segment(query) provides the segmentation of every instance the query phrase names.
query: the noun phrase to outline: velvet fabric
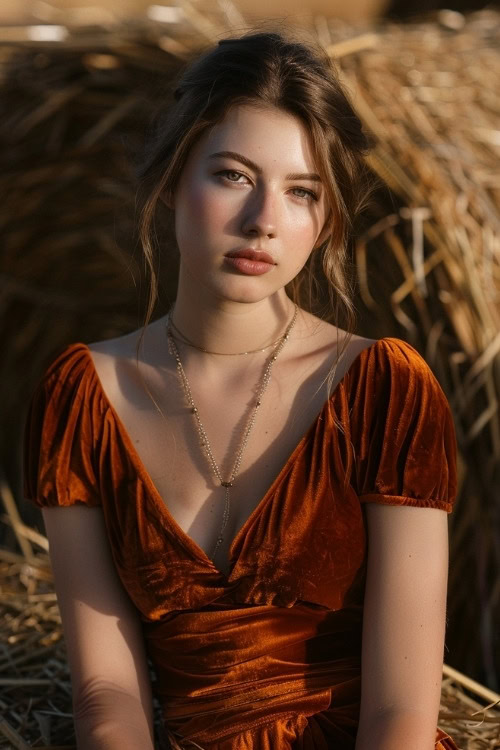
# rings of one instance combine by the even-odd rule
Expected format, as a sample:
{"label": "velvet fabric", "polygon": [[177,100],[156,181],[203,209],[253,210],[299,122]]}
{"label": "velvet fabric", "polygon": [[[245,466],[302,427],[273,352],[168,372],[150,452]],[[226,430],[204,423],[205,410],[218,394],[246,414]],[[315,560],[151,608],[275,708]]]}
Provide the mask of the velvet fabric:
{"label": "velvet fabric", "polygon": [[[168,733],[185,749],[198,746],[210,750],[354,750],[360,706],[362,625],[367,545],[364,503],[371,502],[452,510],[456,495],[456,441],[452,416],[446,397],[427,363],[413,347],[399,338],[387,337],[376,341],[358,355],[231,544],[229,575],[223,574],[176,522],[155,487],[98,379],[88,347],[82,343],[69,344],[50,364],[32,397],[25,429],[24,458],[24,496],[40,507],[82,505],[102,507],[114,563],[121,579],[140,616],[148,652],[157,678],[155,685]],[[450,736],[436,727],[436,749],[458,750]]]}

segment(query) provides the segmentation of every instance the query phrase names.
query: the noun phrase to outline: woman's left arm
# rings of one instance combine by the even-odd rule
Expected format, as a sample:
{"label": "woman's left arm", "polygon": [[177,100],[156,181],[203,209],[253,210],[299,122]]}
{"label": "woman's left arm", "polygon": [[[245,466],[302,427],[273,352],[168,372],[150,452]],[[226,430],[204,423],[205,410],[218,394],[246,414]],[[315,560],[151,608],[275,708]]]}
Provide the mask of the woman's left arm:
{"label": "woman's left arm", "polygon": [[363,622],[361,676],[361,710],[355,750],[434,750],[440,702],[446,623],[446,603],[448,576],[448,536],[447,513],[439,509],[377,503],[366,503],[368,550]]}

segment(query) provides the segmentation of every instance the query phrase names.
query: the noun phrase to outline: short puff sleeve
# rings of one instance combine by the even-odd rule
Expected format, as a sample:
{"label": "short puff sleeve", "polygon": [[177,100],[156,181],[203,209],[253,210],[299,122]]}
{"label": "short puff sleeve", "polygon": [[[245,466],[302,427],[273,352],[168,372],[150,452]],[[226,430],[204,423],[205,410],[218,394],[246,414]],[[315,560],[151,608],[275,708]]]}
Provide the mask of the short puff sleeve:
{"label": "short puff sleeve", "polygon": [[351,408],[351,433],[355,456],[355,481],[360,503],[375,502],[387,504],[437,508],[451,513],[457,492],[457,448],[454,424],[450,406],[440,385],[426,361],[410,344],[398,338],[385,337],[370,347],[352,397]]}
{"label": "short puff sleeve", "polygon": [[84,344],[70,344],[53,360],[36,387],[31,397],[24,429],[23,458],[23,485],[25,498],[39,507],[69,506],[79,502],[91,507],[101,504],[95,467],[95,380],[89,367],[88,355]]}

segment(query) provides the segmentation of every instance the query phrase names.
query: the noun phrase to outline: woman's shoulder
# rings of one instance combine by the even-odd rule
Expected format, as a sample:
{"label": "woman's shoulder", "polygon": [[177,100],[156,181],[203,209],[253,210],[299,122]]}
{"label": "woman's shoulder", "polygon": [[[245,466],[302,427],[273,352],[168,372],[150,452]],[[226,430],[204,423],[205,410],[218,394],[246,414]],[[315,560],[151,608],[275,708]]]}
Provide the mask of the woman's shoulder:
{"label": "woman's shoulder", "polygon": [[90,411],[99,399],[100,391],[99,383],[90,353],[88,345],[80,340],[59,347],[47,358],[45,367],[39,375],[31,392],[28,404],[28,419],[36,419],[52,423],[55,429],[61,430],[65,421],[76,420],[83,411]]}
{"label": "woman's shoulder", "polygon": [[362,400],[370,394],[377,394],[377,400],[381,402],[391,391],[390,384],[400,383],[400,393],[404,393],[405,383],[408,388],[415,386],[421,389],[432,390],[441,390],[430,366],[422,355],[412,344],[401,338],[391,335],[373,338],[342,329],[310,313],[303,311],[297,332],[296,352],[290,351],[291,362],[296,356],[304,363],[304,354],[309,361],[308,365],[321,376],[334,372],[330,388],[332,393],[342,384],[342,392],[348,394],[350,399]]}
{"label": "woman's shoulder", "polygon": [[310,333],[311,352],[312,356],[317,356],[321,359],[328,358],[336,365],[337,372],[341,377],[351,371],[360,370],[369,370],[373,377],[380,377],[387,373],[398,371],[402,373],[420,372],[428,375],[431,371],[430,367],[421,353],[411,344],[405,340],[395,336],[383,336],[379,338],[372,338],[344,330],[311,314],[307,314],[304,318],[304,330]]}
{"label": "woman's shoulder", "polygon": [[47,358],[45,367],[39,376],[37,390],[43,389],[60,390],[63,386],[67,386],[75,385],[87,377],[89,373],[89,352],[87,344],[81,341],[76,341],[65,344],[52,351],[51,355]]}
{"label": "woman's shoulder", "polygon": [[386,373],[392,376],[406,377],[435,378],[431,367],[423,355],[411,344],[406,340],[393,336],[386,336],[372,340],[366,345],[365,367],[373,371],[373,375],[382,375]]}
{"label": "woman's shoulder", "polygon": [[342,383],[344,393],[348,394],[349,399],[362,402],[368,397],[380,405],[389,401],[394,405],[397,398],[408,398],[412,395],[421,398],[428,396],[434,401],[443,401],[445,396],[441,386],[429,363],[416,347],[404,339],[390,335],[377,338],[371,338],[342,330],[311,315],[308,319],[308,325],[315,326],[316,345],[313,353],[323,362],[335,367],[335,375],[332,386],[332,392]]}
{"label": "woman's shoulder", "polygon": [[88,352],[88,356],[91,361],[93,371],[106,392],[112,391],[114,381],[116,380],[116,375],[119,364],[130,359],[132,355],[131,338],[131,334],[126,334],[109,339],[91,342],[87,345]]}
{"label": "woman's shoulder", "polygon": [[401,413],[406,409],[413,409],[415,414],[425,412],[436,416],[450,413],[450,406],[442,385],[428,361],[413,345],[401,338],[392,336],[385,336],[368,343],[354,359],[348,371],[346,386],[351,406],[359,410],[363,424],[368,424],[370,414],[390,414],[396,430]]}
{"label": "woman's shoulder", "polygon": [[87,411],[103,399],[99,374],[95,366],[94,357],[106,359],[106,350],[109,354],[108,359],[112,359],[112,350],[107,341],[90,344],[78,340],[58,346],[49,354],[32,390],[29,404],[30,416],[35,413],[45,420],[50,420],[54,425],[71,419],[76,420],[80,412]]}
{"label": "woman's shoulder", "polygon": [[315,315],[301,309],[300,325],[296,326],[297,331],[295,336],[303,353],[306,346],[312,357],[316,356],[321,359],[333,357],[343,359],[347,362],[354,359],[363,349],[371,347],[377,340],[344,330],[327,321],[322,319]]}
{"label": "woman's shoulder", "polygon": [[100,393],[90,365],[87,346],[81,341],[63,346],[52,358],[31,395],[24,427],[24,496],[40,507],[72,504],[78,500],[89,505],[100,504],[93,467],[94,446],[98,435],[97,421],[101,412]]}
{"label": "woman's shoulder", "polygon": [[[145,339],[141,342],[142,328],[109,339],[91,342],[87,345],[88,356],[91,361],[91,368],[102,392],[106,395],[106,401],[118,404],[130,389],[137,379],[138,360],[146,368],[151,365],[154,369],[155,364],[162,364],[153,361],[157,346],[151,346],[152,335],[155,325],[154,323],[145,328]],[[148,357],[145,358],[144,347],[144,341],[147,345]],[[139,355],[138,346],[139,342],[141,346]]]}
{"label": "woman's shoulder", "polygon": [[141,327],[130,332],[118,335],[112,338],[92,342],[87,345],[89,355],[101,380],[106,381],[113,378],[118,368],[136,366],[139,349],[141,361],[153,367],[158,364],[164,365],[164,359],[160,359],[158,342],[160,341],[164,319],[157,319],[143,328]]}

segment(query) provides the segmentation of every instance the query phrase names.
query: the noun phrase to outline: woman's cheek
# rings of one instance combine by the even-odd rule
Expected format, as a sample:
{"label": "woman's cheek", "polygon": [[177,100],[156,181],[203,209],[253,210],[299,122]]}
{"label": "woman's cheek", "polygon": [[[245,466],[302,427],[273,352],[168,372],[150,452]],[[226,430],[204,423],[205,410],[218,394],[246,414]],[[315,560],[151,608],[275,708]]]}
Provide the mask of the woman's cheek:
{"label": "woman's cheek", "polygon": [[221,190],[212,185],[209,185],[193,190],[190,202],[192,207],[192,220],[209,233],[217,232],[222,234],[227,227],[227,221],[233,221],[236,217],[238,207],[236,197],[228,195],[226,191]]}
{"label": "woman's cheek", "polygon": [[179,246],[181,250],[192,244],[198,244],[204,233],[205,216],[209,213],[205,196],[202,190],[193,188],[185,188],[179,198],[176,205],[175,216],[176,234]]}
{"label": "woman's cheek", "polygon": [[309,252],[305,253],[298,258],[297,261],[289,271],[288,276],[290,281],[297,276],[304,266],[310,254]]}
{"label": "woman's cheek", "polygon": [[315,244],[316,239],[319,233],[315,228],[310,221],[306,222],[298,222],[294,225],[290,225],[288,229],[289,235],[292,240],[292,245],[295,249],[298,261],[299,271],[306,262]]}

